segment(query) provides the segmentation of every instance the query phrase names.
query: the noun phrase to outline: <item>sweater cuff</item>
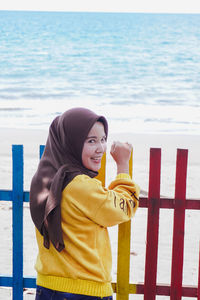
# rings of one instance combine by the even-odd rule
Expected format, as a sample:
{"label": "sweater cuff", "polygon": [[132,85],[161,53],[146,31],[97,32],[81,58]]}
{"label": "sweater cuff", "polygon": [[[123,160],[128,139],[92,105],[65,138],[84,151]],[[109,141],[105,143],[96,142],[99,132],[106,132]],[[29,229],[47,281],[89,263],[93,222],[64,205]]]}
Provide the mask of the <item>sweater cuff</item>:
{"label": "sweater cuff", "polygon": [[131,180],[131,178],[129,174],[125,173],[119,173],[116,177],[116,179],[127,179]]}

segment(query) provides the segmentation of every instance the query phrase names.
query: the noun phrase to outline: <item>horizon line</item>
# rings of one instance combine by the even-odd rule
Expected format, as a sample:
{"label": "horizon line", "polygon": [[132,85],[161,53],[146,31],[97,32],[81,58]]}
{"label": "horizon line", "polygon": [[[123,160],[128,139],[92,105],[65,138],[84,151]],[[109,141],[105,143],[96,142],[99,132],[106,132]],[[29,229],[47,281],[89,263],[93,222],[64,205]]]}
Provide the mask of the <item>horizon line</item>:
{"label": "horizon line", "polygon": [[34,9],[1,9],[0,7],[0,11],[11,12],[43,12],[50,13],[48,12],[57,13],[105,13],[118,14],[116,13],[133,14],[190,14],[199,15],[200,13],[200,12],[186,12],[166,11],[168,12],[160,11],[125,11],[127,10],[119,11],[94,11],[96,10],[92,11],[84,10],[86,11],[80,10],[52,10]]}

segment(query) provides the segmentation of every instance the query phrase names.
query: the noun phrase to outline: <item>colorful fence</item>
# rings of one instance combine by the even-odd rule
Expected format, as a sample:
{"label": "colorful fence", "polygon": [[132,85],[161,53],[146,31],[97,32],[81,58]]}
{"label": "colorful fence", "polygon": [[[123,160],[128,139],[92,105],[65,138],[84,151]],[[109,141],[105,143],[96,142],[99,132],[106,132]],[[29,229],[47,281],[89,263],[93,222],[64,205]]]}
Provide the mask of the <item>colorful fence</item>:
{"label": "colorful fence", "polygon": [[[175,198],[160,198],[161,153],[161,149],[150,149],[149,189],[147,198],[141,197],[139,206],[142,208],[148,208],[147,233],[146,253],[145,274],[144,283],[140,284],[129,283],[130,257],[131,222],[129,222],[119,225],[118,240],[118,253],[117,282],[112,283],[113,289],[117,296],[117,300],[123,300],[128,299],[130,294],[139,294],[144,295],[145,300],[151,300],[156,299],[156,295],[168,296],[172,300],[178,300],[183,297],[192,297],[200,300],[200,255],[199,258],[199,273],[198,286],[182,286],[183,266],[185,215],[186,210],[200,210],[200,200],[186,199],[186,186],[187,164],[188,151],[179,149],[177,151],[175,194]],[[35,278],[23,277],[23,202],[29,202],[29,193],[23,190],[23,145],[13,145],[12,151],[13,161],[13,190],[0,190],[0,201],[12,201],[13,241],[13,269],[12,276],[6,276],[0,275],[0,286],[13,288],[13,300],[23,300],[23,288],[35,288],[36,284]],[[171,278],[171,285],[160,285],[156,284],[159,225],[159,211],[162,209],[174,209],[173,240]],[[104,158],[100,172],[99,178],[105,185],[105,171],[106,159]],[[40,156],[42,153],[45,146],[40,146]],[[130,163],[130,172],[132,175],[132,157]]]}

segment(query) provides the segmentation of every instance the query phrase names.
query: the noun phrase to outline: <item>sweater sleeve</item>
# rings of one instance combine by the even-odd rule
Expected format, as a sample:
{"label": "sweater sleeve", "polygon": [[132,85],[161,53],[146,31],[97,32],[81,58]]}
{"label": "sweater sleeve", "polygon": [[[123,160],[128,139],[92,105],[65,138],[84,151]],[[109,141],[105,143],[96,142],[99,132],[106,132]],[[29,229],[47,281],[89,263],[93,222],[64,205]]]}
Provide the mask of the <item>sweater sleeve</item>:
{"label": "sweater sleeve", "polygon": [[138,185],[133,182],[128,174],[118,174],[115,180],[111,182],[108,188],[104,188],[99,180],[90,178],[87,176],[82,175],[78,176],[74,182],[77,180],[76,187],[74,190],[76,193],[73,198],[75,199],[75,203],[80,210],[89,218],[94,222],[104,227],[113,226],[129,220],[134,215],[136,210],[138,206],[138,201],[140,189]]}

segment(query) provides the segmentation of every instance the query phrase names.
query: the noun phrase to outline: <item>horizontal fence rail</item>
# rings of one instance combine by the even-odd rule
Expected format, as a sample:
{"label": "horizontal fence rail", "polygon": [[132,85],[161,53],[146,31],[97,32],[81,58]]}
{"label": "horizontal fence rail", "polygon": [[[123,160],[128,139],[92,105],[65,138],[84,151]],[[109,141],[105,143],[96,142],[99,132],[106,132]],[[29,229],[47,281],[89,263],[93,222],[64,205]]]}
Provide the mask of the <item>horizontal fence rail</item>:
{"label": "horizontal fence rail", "polygon": [[[147,235],[145,268],[145,274],[144,283],[139,284],[129,283],[131,221],[118,225],[118,253],[117,282],[112,283],[113,290],[117,296],[117,300],[123,300],[128,299],[130,294],[139,294],[144,295],[144,299],[149,300],[155,299],[156,295],[161,296],[169,296],[171,300],[177,300],[183,297],[192,297],[200,300],[200,255],[199,253],[198,280],[198,286],[182,286],[185,219],[185,210],[196,210],[200,211],[200,200],[186,199],[186,187],[187,167],[188,151],[184,149],[177,149],[175,192],[175,198],[160,198],[160,191],[161,163],[161,149],[151,148],[150,153],[149,186],[148,197],[141,197],[139,201],[139,208],[148,208],[147,223]],[[0,286],[5,287],[11,287],[13,291],[12,300],[23,300],[23,290],[26,288],[36,288],[36,279],[31,277],[23,277],[23,202],[29,202],[29,192],[23,190],[23,145],[12,145],[13,179],[12,190],[0,190],[0,201],[12,201],[12,236],[13,249],[12,276],[6,276],[0,275]],[[156,280],[157,272],[157,261],[159,226],[159,215],[160,209],[174,209],[174,219],[172,253],[171,284],[157,284]],[[105,185],[106,158],[104,156],[101,169],[99,173],[98,177]],[[132,157],[131,155],[130,166],[130,173],[132,176]],[[44,146],[40,146],[40,158],[44,150]]]}

